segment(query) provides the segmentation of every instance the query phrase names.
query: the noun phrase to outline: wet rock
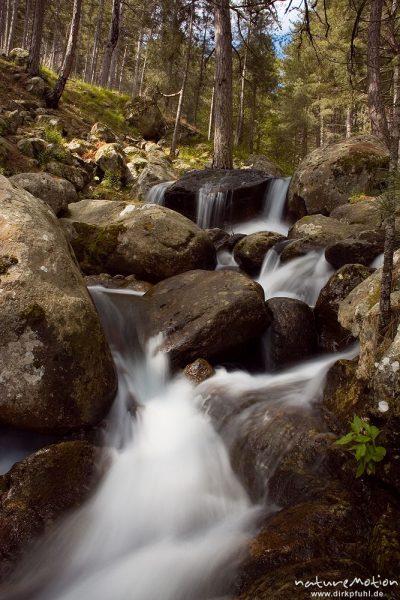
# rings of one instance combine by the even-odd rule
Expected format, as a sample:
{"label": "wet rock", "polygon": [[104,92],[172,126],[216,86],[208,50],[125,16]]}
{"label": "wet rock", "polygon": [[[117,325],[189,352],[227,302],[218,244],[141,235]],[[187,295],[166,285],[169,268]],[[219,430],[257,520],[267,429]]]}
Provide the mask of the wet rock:
{"label": "wet rock", "polygon": [[264,302],[264,293],[261,287],[250,279],[234,271],[224,271],[210,272],[197,270],[182,274],[159,283],[143,297],[150,302],[149,335],[155,335],[162,331],[165,339],[161,346],[163,351],[167,353],[173,367],[184,367],[189,362],[201,357],[208,360],[214,357],[220,357],[248,341],[259,337],[268,325],[268,317]]}
{"label": "wet rock", "polygon": [[14,175],[9,179],[12,183],[24,189],[36,197],[42,200],[53,210],[56,215],[67,209],[68,204],[78,201],[78,195],[73,185],[68,181],[64,179],[56,177],[48,173],[25,173]]}
{"label": "wet rock", "polygon": [[319,339],[319,347],[328,352],[333,352],[343,348],[355,339],[342,327],[338,320],[339,303],[345,299],[354,288],[371,275],[372,270],[360,264],[350,264],[344,266],[332,275],[321,291],[316,304],[314,312]]}
{"label": "wet rock", "polygon": [[99,476],[98,464],[100,457],[100,451],[85,441],[69,441],[49,446],[40,450],[17,464],[5,475],[0,477],[0,580],[9,574],[18,558],[29,549],[30,545],[51,526],[51,524],[71,510],[78,508],[90,494]]}
{"label": "wet rock", "polygon": [[[204,212],[208,212],[210,217],[207,223],[201,224],[207,227],[221,227],[225,224],[250,219],[263,211],[264,197],[270,179],[263,171],[231,169],[233,170],[206,169],[199,171],[192,171],[184,175],[165,192],[165,206],[177,211],[196,222],[198,210],[198,197],[201,191]],[[214,208],[214,213],[211,208],[217,193],[219,193],[218,209]]]}
{"label": "wet rock", "polygon": [[42,201],[0,176],[0,229],[3,234],[0,261],[0,306],[2,317],[0,328],[0,421],[17,427],[46,432],[61,432],[90,426],[99,422],[107,412],[115,395],[116,381],[112,360],[95,310],[80,274],[71,256],[70,250],[58,221],[51,210]]}
{"label": "wet rock", "polygon": [[[147,199],[147,195],[153,186],[163,182],[174,181],[177,177],[177,173],[176,171],[166,156],[162,152],[162,155],[154,155],[150,158],[148,157],[146,166],[143,167],[142,158],[139,165],[140,169],[140,174],[135,184],[132,189],[132,195],[140,199],[145,200]],[[135,162],[135,170],[138,165],[136,161],[130,161],[131,166],[129,170],[132,174],[132,162]],[[135,171],[132,176],[135,177]]]}
{"label": "wet rock", "polygon": [[272,177],[283,177],[283,172],[278,165],[277,165],[267,157],[264,155],[250,155],[248,159],[246,160],[245,165],[250,168],[254,170],[259,170],[264,172]]}
{"label": "wet rock", "polygon": [[102,141],[106,143],[112,143],[116,141],[116,137],[113,131],[107,126],[97,121],[92,127],[90,131],[89,138],[88,136],[89,141]]}
{"label": "wet rock", "polygon": [[69,217],[61,220],[65,231],[83,271],[88,274],[104,273],[128,275],[133,275],[146,281],[156,282],[194,268],[213,269],[216,263],[215,250],[207,235],[184,217],[165,208],[153,205],[136,205],[120,201],[96,200],[84,200],[69,206]]}
{"label": "wet rock", "polygon": [[248,235],[238,242],[234,248],[234,257],[240,268],[252,275],[257,275],[261,269],[266,253],[277,243],[286,239],[282,235],[272,232],[263,231]]}
{"label": "wet rock", "polygon": [[205,231],[213,243],[217,251],[223,248],[230,238],[230,234],[222,229],[218,228],[214,228],[210,229],[206,229]]}
{"label": "wet rock", "polygon": [[157,141],[161,139],[164,134],[166,124],[163,116],[156,102],[148,98],[142,97],[135,97],[126,107],[126,122],[131,126],[137,129],[142,137],[146,140],[152,140]]}
{"label": "wet rock", "polygon": [[184,370],[184,373],[188,379],[190,379],[193,383],[198,384],[213,376],[215,372],[213,367],[206,360],[202,359],[196,359],[194,362],[186,366]]}
{"label": "wet rock", "polygon": [[114,177],[121,181],[125,180],[127,176],[126,158],[122,148],[119,144],[113,143],[109,143],[100,147],[95,154],[94,161],[103,176],[110,177]]}
{"label": "wet rock", "polygon": [[110,289],[126,289],[144,293],[148,291],[152,288],[152,284],[136,279],[136,277],[132,275],[125,277],[121,275],[112,276],[106,273],[102,273],[98,275],[92,275],[84,277],[87,286],[101,286]]}
{"label": "wet rock", "polygon": [[355,264],[360,264],[366,266],[370,265],[373,260],[380,254],[383,252],[384,240],[382,239],[376,242],[359,239],[346,239],[327,246],[325,253],[325,258],[334,268],[338,269],[344,265]]}
{"label": "wet rock", "polygon": [[294,220],[307,215],[317,214],[330,215],[335,208],[348,203],[350,196],[359,193],[372,195],[379,193],[382,180],[382,170],[387,170],[389,163],[389,154],[384,144],[377,139],[370,136],[360,136],[317,149],[307,156],[299,165],[290,184],[288,200],[289,212]]}
{"label": "wet rock", "polygon": [[339,222],[338,220],[331,217],[326,217],[322,215],[305,216],[295,223],[290,229],[288,233],[288,238],[292,240],[306,240],[314,245],[314,247],[323,247],[327,245],[349,237],[353,233],[354,229],[344,223]]}
{"label": "wet rock", "polygon": [[270,339],[270,364],[271,368],[278,368],[286,366],[298,361],[305,360],[315,353],[317,348],[317,335],[314,317],[312,309],[305,303],[295,299],[278,297],[268,300],[266,304],[267,308],[271,315],[271,326],[269,331]]}

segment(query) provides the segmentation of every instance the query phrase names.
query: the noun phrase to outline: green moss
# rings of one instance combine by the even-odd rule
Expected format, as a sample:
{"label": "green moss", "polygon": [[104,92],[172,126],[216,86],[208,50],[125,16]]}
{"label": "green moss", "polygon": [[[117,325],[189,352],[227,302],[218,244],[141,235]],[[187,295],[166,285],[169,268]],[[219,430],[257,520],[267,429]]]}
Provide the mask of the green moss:
{"label": "green moss", "polygon": [[389,157],[376,154],[369,152],[365,149],[363,150],[361,146],[360,149],[343,156],[337,161],[337,165],[334,171],[334,175],[341,176],[339,175],[350,173],[360,174],[365,170],[369,172],[382,171],[387,171],[389,166]]}
{"label": "green moss", "polygon": [[27,307],[21,314],[27,325],[34,325],[39,323],[45,320],[45,312],[43,308],[39,305],[37,303],[33,303],[33,304]]}
{"label": "green moss", "polygon": [[14,257],[8,255],[4,255],[0,257],[0,275],[4,275],[9,269],[11,267],[17,264],[18,264],[18,259]]}
{"label": "green moss", "polygon": [[77,237],[71,242],[78,260],[82,264],[83,268],[89,272],[96,272],[98,267],[102,268],[109,255],[115,252],[118,245],[119,235],[127,230],[123,224],[114,224],[104,227],[100,227],[83,223],[75,223],[74,226]]}

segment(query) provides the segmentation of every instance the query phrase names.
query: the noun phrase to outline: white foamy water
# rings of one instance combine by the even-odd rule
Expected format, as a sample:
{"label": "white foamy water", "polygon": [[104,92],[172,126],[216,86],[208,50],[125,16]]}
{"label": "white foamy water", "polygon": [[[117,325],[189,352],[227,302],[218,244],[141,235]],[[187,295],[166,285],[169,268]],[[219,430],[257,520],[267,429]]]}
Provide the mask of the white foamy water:
{"label": "white foamy water", "polygon": [[147,192],[146,197],[146,202],[152,204],[164,206],[164,198],[166,190],[173,185],[176,181],[165,181],[167,182],[162,182],[155,185]]}
{"label": "white foamy water", "polygon": [[226,214],[228,201],[230,194],[224,191],[215,191],[213,185],[207,183],[198,191],[197,198],[196,224],[200,227],[204,229],[215,227],[223,227]]}
{"label": "white foamy water", "polygon": [[320,291],[334,271],[325,258],[323,251],[312,251],[305,255],[291,260],[282,264],[279,256],[273,248],[266,255],[260,275],[258,280],[264,289],[266,299],[280,296],[298,299],[305,302],[310,306],[314,306],[317,300]]}

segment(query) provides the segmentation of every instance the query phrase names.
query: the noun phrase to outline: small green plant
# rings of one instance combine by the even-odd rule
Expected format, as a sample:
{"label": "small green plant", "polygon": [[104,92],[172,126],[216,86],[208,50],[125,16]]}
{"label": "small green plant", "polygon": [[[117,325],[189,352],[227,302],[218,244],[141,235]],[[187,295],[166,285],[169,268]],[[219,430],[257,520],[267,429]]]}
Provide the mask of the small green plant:
{"label": "small green plant", "polygon": [[335,444],[344,446],[351,445],[348,449],[355,457],[358,463],[356,474],[357,478],[363,475],[365,471],[369,475],[375,474],[376,463],[381,462],[384,458],[386,454],[386,449],[381,446],[376,446],[375,442],[381,431],[375,426],[371,425],[365,420],[355,415],[351,424],[351,431],[345,435],[336,440]]}
{"label": "small green plant", "polygon": [[122,187],[122,183],[120,177],[114,174],[106,172],[102,181],[102,186],[106,187],[106,188],[119,191]]}
{"label": "small green plant", "polygon": [[43,138],[49,143],[51,143],[58,146],[62,146],[64,141],[63,137],[61,133],[57,127],[49,125],[50,126],[45,126],[43,132]]}

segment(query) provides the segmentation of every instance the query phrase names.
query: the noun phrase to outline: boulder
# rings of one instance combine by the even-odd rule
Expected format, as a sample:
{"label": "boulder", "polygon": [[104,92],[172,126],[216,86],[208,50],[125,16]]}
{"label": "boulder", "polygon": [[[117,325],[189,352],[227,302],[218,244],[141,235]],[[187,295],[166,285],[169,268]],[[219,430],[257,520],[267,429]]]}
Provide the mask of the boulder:
{"label": "boulder", "polygon": [[39,98],[43,98],[45,94],[46,90],[46,84],[44,80],[40,76],[36,76],[27,80],[26,84],[26,88],[28,92],[38,97]]}
{"label": "boulder", "polygon": [[101,273],[98,275],[89,275],[84,277],[85,282],[88,287],[95,286],[99,286],[111,289],[126,289],[144,293],[150,290],[153,286],[148,282],[139,280],[133,275],[129,275],[125,277],[119,274],[118,275],[112,276],[106,273]]}
{"label": "boulder", "polygon": [[338,269],[344,265],[355,264],[360,264],[366,266],[370,265],[375,258],[383,252],[384,246],[384,239],[382,235],[379,240],[378,235],[375,240],[357,239],[354,238],[342,240],[328,246],[325,250],[325,258],[334,268]]}
{"label": "boulder", "polygon": [[149,301],[149,335],[157,335],[160,331],[165,336],[160,348],[167,353],[173,368],[184,366],[200,357],[206,359],[220,359],[230,351],[260,336],[268,325],[268,317],[264,302],[264,293],[261,286],[245,276],[233,271],[216,271],[212,272],[197,270],[181,274],[166,280],[156,285],[143,297]]}
{"label": "boulder", "polygon": [[17,132],[19,127],[23,125],[24,120],[20,110],[16,109],[11,111],[5,111],[2,115],[2,119],[3,123],[2,128],[2,134],[15,135]]}
{"label": "boulder", "polygon": [[65,179],[59,178],[47,173],[40,172],[38,173],[23,173],[12,176],[10,180],[12,183],[24,189],[37,198],[42,200],[53,210],[56,215],[67,209],[68,204],[78,201],[78,195],[73,185]]}
{"label": "boulder", "polygon": [[186,218],[166,208],[153,205],[136,205],[121,201],[97,200],[84,200],[69,206],[69,216],[61,222],[83,271],[88,274],[104,273],[128,275],[134,274],[140,279],[152,282],[156,282],[185,271],[198,268],[213,269],[216,263],[215,250],[207,235]]}
{"label": "boulder", "polygon": [[270,178],[263,171],[231,169],[233,170],[211,169],[207,169],[199,171],[192,171],[184,175],[166,191],[164,201],[166,206],[184,215],[205,228],[220,227],[233,222],[247,220],[256,216],[262,212],[264,205],[264,197]]}
{"label": "boulder", "polygon": [[248,235],[235,244],[234,249],[234,257],[240,268],[252,275],[256,275],[260,272],[266,253],[277,243],[286,239],[282,235],[272,232],[263,231]]}
{"label": "boulder", "polygon": [[348,203],[350,196],[359,193],[373,195],[379,193],[382,180],[382,170],[389,168],[389,154],[383,143],[371,136],[359,136],[327,146],[315,150],[302,161],[296,171],[290,184],[288,200],[289,214],[294,220],[307,215],[317,214],[330,215],[335,208]]}
{"label": "boulder", "polygon": [[116,137],[113,131],[109,127],[104,124],[97,122],[91,127],[90,133],[88,137],[89,141],[102,141],[106,143],[112,143],[116,142]]}
{"label": "boulder", "polygon": [[15,48],[10,51],[10,52],[8,56],[12,60],[17,64],[22,66],[26,66],[29,56],[29,51],[25,49],[21,48]]}
{"label": "boulder", "polygon": [[85,441],[68,441],[49,446],[40,450],[20,462],[16,463],[6,475],[0,477],[0,579],[4,579],[9,574],[18,558],[27,551],[34,541],[54,523],[68,512],[79,507],[91,492],[99,476],[98,463],[100,456],[99,450]]}
{"label": "boulder", "polygon": [[314,313],[319,337],[319,347],[328,352],[333,352],[341,349],[354,340],[349,331],[343,328],[338,321],[339,303],[346,298],[351,291],[363,281],[370,276],[372,270],[360,264],[349,264],[342,267],[332,275],[321,291],[316,304]]}
{"label": "boulder", "polygon": [[91,426],[98,423],[108,411],[115,395],[116,381],[112,359],[95,310],[56,217],[47,205],[21,188],[15,186],[8,180],[0,175],[0,229],[2,241],[0,261],[0,307],[2,316],[0,328],[0,422],[17,427],[46,432],[62,432]]}
{"label": "boulder", "polygon": [[91,143],[84,140],[78,138],[74,138],[69,142],[65,144],[65,148],[73,154],[78,154],[76,155],[82,156],[89,152],[93,151],[95,148]]}
{"label": "boulder", "polygon": [[49,144],[44,140],[40,138],[25,138],[25,137],[18,141],[17,146],[20,152],[27,156],[31,158],[40,159],[44,152],[49,148]]}
{"label": "boulder", "polygon": [[[177,177],[177,172],[164,154],[160,155],[154,155],[148,158],[147,165],[143,165],[143,158],[133,159],[130,163],[129,171],[134,179],[137,173],[136,168],[140,169],[140,173],[132,191],[133,196],[143,200],[147,199],[148,194],[153,186],[157,185],[164,182],[174,181]],[[134,164],[134,169],[131,168]]]}
{"label": "boulder", "polygon": [[306,216],[297,221],[290,229],[288,233],[288,239],[293,240],[307,240],[316,247],[324,247],[330,244],[351,236],[354,230],[350,226],[335,219],[317,214],[319,215]]}
{"label": "boulder", "polygon": [[80,166],[70,165],[66,164],[62,162],[55,161],[51,161],[45,165],[45,171],[52,174],[57,177],[65,179],[71,182],[74,186],[77,191],[81,191],[86,185],[89,181],[90,177],[88,169],[85,169]]}
{"label": "boulder", "polygon": [[271,318],[271,326],[269,332],[269,363],[270,368],[275,369],[283,367],[308,358],[316,352],[317,348],[317,335],[314,317],[312,309],[302,301],[290,298],[277,297],[268,300],[266,304]]}
{"label": "boulder", "polygon": [[[349,225],[353,226],[354,229],[360,231],[368,230],[375,231],[383,226],[385,218],[382,208],[382,200],[380,196],[376,198],[368,198],[358,202],[340,206],[333,211],[332,210],[331,216],[340,221]],[[397,208],[397,217],[400,217],[400,205]]]}
{"label": "boulder", "polygon": [[131,126],[137,129],[141,136],[146,140],[152,140],[156,141],[160,140],[164,133],[166,124],[163,116],[156,102],[148,98],[142,97],[136,97],[126,105],[126,122]]}
{"label": "boulder", "polygon": [[127,176],[126,157],[121,146],[115,143],[107,143],[100,147],[95,154],[94,161],[103,176],[108,177],[114,177],[123,182]]}
{"label": "boulder", "polygon": [[284,174],[280,167],[273,162],[264,155],[250,155],[245,164],[246,168],[263,171],[269,175],[269,176],[278,178],[284,176]]}

